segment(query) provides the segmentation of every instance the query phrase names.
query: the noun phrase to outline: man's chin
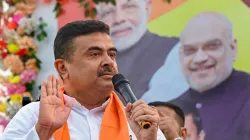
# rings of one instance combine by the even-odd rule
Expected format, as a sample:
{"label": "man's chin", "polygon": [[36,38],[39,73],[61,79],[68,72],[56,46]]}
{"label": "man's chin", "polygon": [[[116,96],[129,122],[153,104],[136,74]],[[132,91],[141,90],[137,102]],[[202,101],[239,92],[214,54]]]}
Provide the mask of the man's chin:
{"label": "man's chin", "polygon": [[112,79],[101,79],[98,84],[99,86],[104,88],[105,89],[113,89],[114,87],[113,86]]}
{"label": "man's chin", "polygon": [[194,79],[196,78],[191,79],[190,84],[190,85],[193,89],[197,91],[202,92],[206,91],[214,87],[215,86],[213,86],[216,80],[217,79],[210,77],[206,77],[208,78],[198,78]]}

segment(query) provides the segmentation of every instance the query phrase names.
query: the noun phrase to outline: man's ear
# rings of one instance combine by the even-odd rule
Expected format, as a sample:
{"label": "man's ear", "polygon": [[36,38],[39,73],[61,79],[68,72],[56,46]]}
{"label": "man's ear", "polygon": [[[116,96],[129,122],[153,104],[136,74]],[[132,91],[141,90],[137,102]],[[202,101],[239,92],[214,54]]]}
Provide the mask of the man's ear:
{"label": "man's ear", "polygon": [[56,59],[54,63],[54,67],[55,67],[58,73],[62,79],[63,80],[67,78],[68,78],[69,75],[67,66],[67,62],[65,60],[61,59]]}
{"label": "man's ear", "polygon": [[233,40],[232,41],[230,45],[231,48],[230,48],[232,51],[232,56],[234,61],[236,61],[238,53],[237,40],[235,39]]}
{"label": "man's ear", "polygon": [[181,127],[181,131],[180,134],[181,132],[180,137],[185,140],[187,136],[187,129],[183,127]]}

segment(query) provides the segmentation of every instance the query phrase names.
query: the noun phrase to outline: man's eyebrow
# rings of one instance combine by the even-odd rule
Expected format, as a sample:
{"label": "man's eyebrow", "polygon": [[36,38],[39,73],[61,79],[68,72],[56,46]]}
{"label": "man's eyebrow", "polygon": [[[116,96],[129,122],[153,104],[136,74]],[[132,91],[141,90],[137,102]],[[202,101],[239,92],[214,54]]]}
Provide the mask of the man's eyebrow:
{"label": "man's eyebrow", "polygon": [[118,52],[118,50],[114,47],[110,48],[109,47],[108,51],[113,51]]}
{"label": "man's eyebrow", "polygon": [[220,41],[220,39],[216,38],[214,39],[212,39],[205,42],[205,44],[216,43]]}
{"label": "man's eyebrow", "polygon": [[98,50],[100,51],[104,50],[100,47],[96,46],[92,46],[88,48],[88,51],[94,50]]}

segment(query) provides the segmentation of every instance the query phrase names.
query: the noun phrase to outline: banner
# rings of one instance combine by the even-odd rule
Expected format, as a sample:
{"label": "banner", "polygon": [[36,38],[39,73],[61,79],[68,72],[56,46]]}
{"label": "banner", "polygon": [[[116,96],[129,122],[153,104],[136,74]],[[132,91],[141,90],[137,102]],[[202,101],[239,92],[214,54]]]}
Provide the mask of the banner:
{"label": "banner", "polygon": [[[250,58],[250,43],[249,39],[250,29],[250,14],[249,1],[229,0],[173,0],[170,5],[162,0],[135,0],[131,1],[123,0],[116,0],[116,6],[102,3],[97,5],[97,19],[103,21],[109,25],[111,29],[111,36],[118,50],[117,61],[120,73],[124,74],[129,80],[137,98],[145,100],[148,103],[156,101],[167,101],[175,103],[183,108],[186,118],[185,127],[188,127],[189,140],[206,139],[214,140],[225,139],[249,139],[248,133],[250,132],[250,128],[242,124],[249,124],[248,118],[250,114],[244,112],[250,109],[250,105],[248,100],[250,96],[249,89],[250,83],[247,79],[250,68],[249,62]],[[84,10],[77,2],[71,1],[63,6],[66,12],[55,21],[49,12],[52,11],[53,3],[50,8],[41,6],[37,13],[47,13],[46,21],[51,22],[50,38],[48,42],[49,48],[41,52],[40,56],[46,68],[39,77],[38,81],[44,80],[44,76],[50,73],[56,73],[53,67],[53,57],[52,52],[53,40],[56,33],[55,26],[58,29],[67,23],[77,20],[85,20],[84,14]],[[229,40],[220,38],[225,34],[231,36]],[[230,65],[233,65],[234,69],[231,74]],[[44,56],[48,51],[51,57]],[[248,87],[242,86],[249,83]],[[188,58],[192,64],[189,65]],[[196,31],[201,28],[200,32]]]}

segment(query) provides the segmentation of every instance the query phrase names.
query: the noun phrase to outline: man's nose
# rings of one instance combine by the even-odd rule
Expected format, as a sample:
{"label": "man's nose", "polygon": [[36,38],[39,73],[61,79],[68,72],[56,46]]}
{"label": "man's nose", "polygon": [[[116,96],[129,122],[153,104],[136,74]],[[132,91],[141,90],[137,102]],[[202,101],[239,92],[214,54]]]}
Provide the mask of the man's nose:
{"label": "man's nose", "polygon": [[116,24],[120,24],[124,22],[125,22],[126,12],[125,14],[124,10],[120,9],[117,8],[115,13],[114,16],[115,22]]}
{"label": "man's nose", "polygon": [[196,53],[193,59],[193,62],[196,64],[201,64],[207,61],[208,59],[208,55],[201,49],[199,49]]}
{"label": "man's nose", "polygon": [[113,67],[114,63],[115,59],[114,61],[108,54],[103,56],[102,66],[108,66]]}

